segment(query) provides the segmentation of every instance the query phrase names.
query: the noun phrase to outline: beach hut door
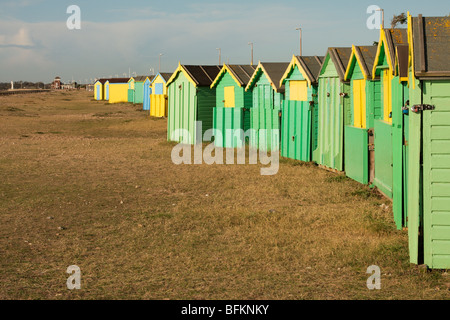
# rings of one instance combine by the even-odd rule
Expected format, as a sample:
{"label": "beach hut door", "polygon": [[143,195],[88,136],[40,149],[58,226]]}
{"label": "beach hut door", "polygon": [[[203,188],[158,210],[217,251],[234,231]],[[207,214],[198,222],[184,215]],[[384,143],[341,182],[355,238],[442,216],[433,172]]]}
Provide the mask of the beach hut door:
{"label": "beach hut door", "polygon": [[423,249],[424,263],[432,268],[445,269],[450,268],[450,167],[450,118],[449,114],[450,108],[450,96],[448,83],[436,81],[432,83],[424,83],[422,93],[422,104],[412,106],[411,111],[422,115],[421,135],[422,147],[422,191],[423,203],[421,215],[423,228]]}

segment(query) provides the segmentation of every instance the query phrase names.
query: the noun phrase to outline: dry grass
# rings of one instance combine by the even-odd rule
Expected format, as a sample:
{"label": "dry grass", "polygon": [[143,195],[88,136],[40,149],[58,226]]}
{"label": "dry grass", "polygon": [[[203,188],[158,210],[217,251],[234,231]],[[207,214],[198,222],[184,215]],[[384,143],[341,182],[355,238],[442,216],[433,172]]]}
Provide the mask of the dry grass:
{"label": "dry grass", "polygon": [[[449,299],[449,277],[442,271],[423,273],[409,263],[407,231],[396,231],[391,212],[379,208],[382,203],[390,203],[357,183],[310,165],[282,158],[279,174],[269,177],[259,175],[260,165],[228,166],[224,165],[174,166],[169,158],[173,144],[166,142],[166,119],[150,119],[138,107],[127,104],[113,105],[95,101],[85,92],[0,97],[0,236],[0,299]],[[67,266],[76,264],[82,269],[82,290],[70,291],[65,287]],[[366,286],[366,268],[374,264],[382,269],[382,291],[369,291]]]}

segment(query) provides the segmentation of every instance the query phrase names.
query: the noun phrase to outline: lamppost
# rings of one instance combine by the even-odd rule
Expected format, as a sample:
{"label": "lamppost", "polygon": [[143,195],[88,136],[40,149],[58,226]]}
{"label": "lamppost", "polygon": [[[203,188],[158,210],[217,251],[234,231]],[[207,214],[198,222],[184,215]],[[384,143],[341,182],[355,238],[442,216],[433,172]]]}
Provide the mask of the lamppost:
{"label": "lamppost", "polygon": [[217,48],[215,49],[219,51],[219,67],[221,64],[221,48]]}
{"label": "lamppost", "polygon": [[298,30],[300,34],[300,56],[302,56],[302,28],[296,28],[297,32]]}
{"label": "lamppost", "polygon": [[381,11],[382,13],[382,29],[384,29],[385,25],[384,13],[384,9],[378,9],[375,11]]}
{"label": "lamppost", "polygon": [[161,53],[159,55],[159,72],[161,72],[161,57],[165,54]]}
{"label": "lamppost", "polygon": [[253,65],[253,42],[250,42],[247,44],[251,46],[251,65]]}

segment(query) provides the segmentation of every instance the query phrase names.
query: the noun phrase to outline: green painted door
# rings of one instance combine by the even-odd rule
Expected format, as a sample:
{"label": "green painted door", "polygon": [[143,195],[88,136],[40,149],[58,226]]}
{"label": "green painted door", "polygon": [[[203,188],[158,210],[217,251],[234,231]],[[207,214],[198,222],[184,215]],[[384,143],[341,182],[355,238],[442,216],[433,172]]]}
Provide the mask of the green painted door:
{"label": "green painted door", "polygon": [[[407,220],[408,222],[408,203],[407,199],[408,191],[408,165],[409,159],[408,161],[409,147],[409,113],[403,113],[403,144],[402,148],[403,156],[402,160],[403,164],[402,169],[402,209],[401,213],[402,217],[402,226],[408,227]],[[397,218],[396,223],[400,220],[401,219]]]}
{"label": "green painted door", "polygon": [[381,120],[374,120],[374,133],[375,155],[375,172],[374,185],[387,196],[392,199],[393,168],[392,135],[392,125]]}
{"label": "green painted door", "polygon": [[[188,144],[194,144],[196,140],[196,120],[198,120],[197,107],[197,90],[187,79],[180,71],[177,79],[168,86],[168,125],[167,136],[169,141],[182,142]],[[212,110],[210,110],[212,120]]]}
{"label": "green painted door", "polygon": [[282,123],[281,130],[282,134],[281,145],[281,156],[289,158],[307,162],[311,161],[311,145],[312,129],[311,125],[312,111],[308,101],[296,101],[286,100],[283,102],[282,115]]}
{"label": "green painted door", "polygon": [[128,89],[128,102],[130,103],[134,103],[135,91],[134,89]]}
{"label": "green painted door", "polygon": [[424,250],[424,263],[431,268],[444,269],[450,268],[450,81],[425,81],[422,89],[423,103],[435,106],[435,111],[422,111],[423,123],[423,228]]}
{"label": "green painted door", "polygon": [[213,128],[220,132],[215,137],[214,143],[217,147],[226,148],[238,148],[243,147],[245,143],[244,132],[244,125],[245,121],[244,119],[245,113],[243,108],[238,108],[216,107],[214,109]]}
{"label": "green painted door", "polygon": [[393,204],[394,220],[399,230],[406,226],[407,216],[406,193],[407,195],[407,181],[406,177],[407,169],[407,149],[408,131],[409,127],[408,122],[408,113],[405,113],[403,109],[409,96],[407,85],[406,83],[398,83],[398,77],[394,77],[392,84],[392,94],[393,98],[392,107],[392,141],[393,163],[393,181],[392,188]]}
{"label": "green painted door", "polygon": [[344,131],[343,120],[343,105],[341,102],[341,85],[339,77],[326,77],[319,79],[319,91],[318,134],[318,147],[317,162],[322,165],[332,169],[343,171],[343,135]]}
{"label": "green painted door", "polygon": [[254,148],[263,150],[268,151],[272,151],[279,150],[280,132],[279,110],[274,109],[262,108],[251,108],[250,113],[251,129],[252,129],[250,137],[250,146]]}
{"label": "green painted door", "polygon": [[345,135],[344,133],[345,140],[344,144],[345,164],[345,172],[348,177],[363,184],[367,184],[369,181],[368,173],[369,157],[368,145],[369,141],[368,133],[367,129],[354,127],[355,126],[345,126]]}

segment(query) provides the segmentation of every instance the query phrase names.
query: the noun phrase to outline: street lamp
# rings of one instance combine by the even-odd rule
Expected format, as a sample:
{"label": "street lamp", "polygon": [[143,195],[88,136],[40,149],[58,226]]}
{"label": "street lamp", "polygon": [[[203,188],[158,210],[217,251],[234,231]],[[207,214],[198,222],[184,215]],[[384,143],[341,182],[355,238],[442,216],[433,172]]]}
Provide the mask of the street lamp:
{"label": "street lamp", "polygon": [[381,11],[382,13],[382,29],[384,29],[385,25],[384,20],[385,22],[384,15],[384,9],[376,9],[376,11]]}
{"label": "street lamp", "polygon": [[161,53],[159,55],[159,72],[161,72],[161,57],[165,54]]}
{"label": "street lamp", "polygon": [[300,32],[300,56],[302,56],[302,28],[296,28],[296,30]]}
{"label": "street lamp", "polygon": [[247,44],[251,46],[251,65],[253,65],[253,44],[254,43],[250,42]]}
{"label": "street lamp", "polygon": [[221,48],[217,48],[215,49],[219,51],[219,67],[221,64]]}

